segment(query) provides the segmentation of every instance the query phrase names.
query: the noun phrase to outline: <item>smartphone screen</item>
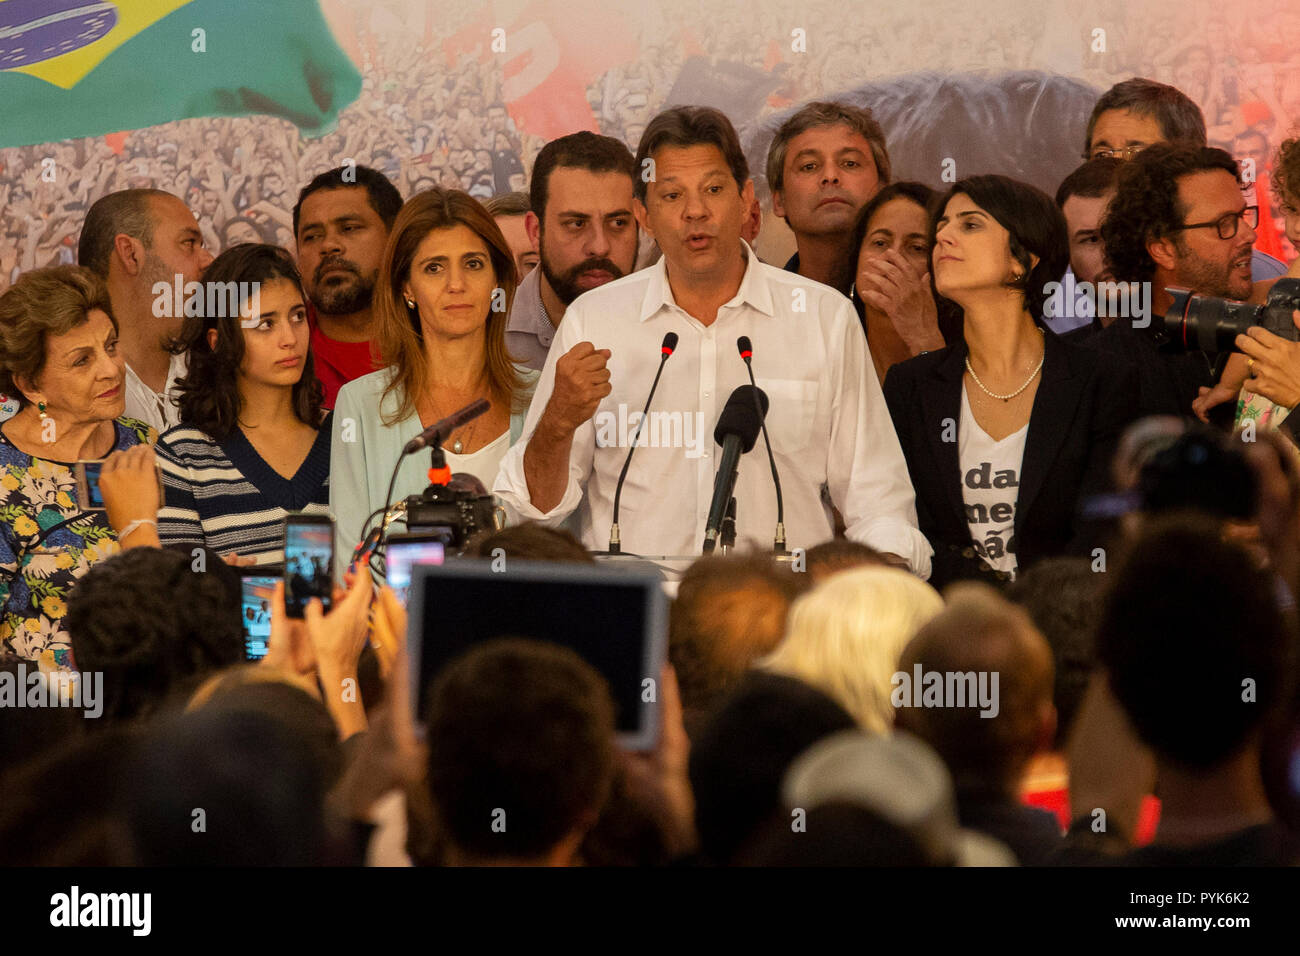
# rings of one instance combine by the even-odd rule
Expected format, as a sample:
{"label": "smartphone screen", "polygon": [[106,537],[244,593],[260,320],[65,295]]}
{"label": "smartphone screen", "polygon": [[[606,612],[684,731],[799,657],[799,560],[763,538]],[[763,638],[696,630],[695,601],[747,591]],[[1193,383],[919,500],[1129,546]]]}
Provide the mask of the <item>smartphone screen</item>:
{"label": "smartphone screen", "polygon": [[276,576],[246,574],[241,576],[241,613],[245,642],[245,659],[249,661],[261,660],[266,654],[271,630],[271,602],[277,580]]}
{"label": "smartphone screen", "polygon": [[313,598],[320,598],[325,612],[330,611],[333,576],[333,523],[327,518],[308,518],[291,516],[286,519],[284,555],[285,608],[288,618],[302,618],[308,602]]}
{"label": "smartphone screen", "polygon": [[[101,511],[106,510],[100,486],[100,477],[105,460],[78,460],[73,467],[74,477],[76,484],[77,504],[82,511]],[[165,502],[165,493],[162,477],[161,469],[157,469],[160,502]]]}
{"label": "smartphone screen", "polygon": [[390,537],[385,550],[386,582],[392,588],[403,605],[407,604],[412,567],[421,564],[442,564],[445,556],[445,545],[440,541],[418,540],[405,540]]}
{"label": "smartphone screen", "polygon": [[90,461],[77,461],[74,472],[77,484],[78,504],[82,511],[99,510],[104,510],[104,504],[99,485],[100,472],[104,461],[92,460]]}

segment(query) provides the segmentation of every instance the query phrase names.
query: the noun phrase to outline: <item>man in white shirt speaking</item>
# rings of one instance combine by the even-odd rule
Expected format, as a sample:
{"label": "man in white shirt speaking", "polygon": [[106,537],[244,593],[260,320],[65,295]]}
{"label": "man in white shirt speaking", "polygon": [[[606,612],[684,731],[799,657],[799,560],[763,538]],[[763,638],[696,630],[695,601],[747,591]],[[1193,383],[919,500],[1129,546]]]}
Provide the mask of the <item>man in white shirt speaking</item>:
{"label": "man in white shirt speaking", "polygon": [[[860,326],[848,300],[827,286],[761,263],[740,235],[754,191],[735,130],[723,114],[708,107],[676,107],[660,114],[646,127],[637,154],[636,217],[664,253],[656,265],[591,290],[571,303],[547,358],[519,442],[508,452],[493,488],[515,520],[534,519],[554,526],[576,512],[576,530],[588,548],[607,548],[616,486],[669,332],[678,335],[677,347],[666,363],[622,490],[619,518],[622,551],[649,556],[701,553],[720,453],[711,435],[732,390],[750,381],[736,342],[743,335],[752,341],[754,375],[771,402],[766,420],[784,496],[787,545],[804,550],[832,536],[834,526],[820,495],[824,486],[845,521],[848,536],[884,552],[926,577],[932,550],[917,526],[913,489]],[[741,458],[735,486],[737,545],[769,549],[777,522],[776,494],[766,454],[758,448]]]}

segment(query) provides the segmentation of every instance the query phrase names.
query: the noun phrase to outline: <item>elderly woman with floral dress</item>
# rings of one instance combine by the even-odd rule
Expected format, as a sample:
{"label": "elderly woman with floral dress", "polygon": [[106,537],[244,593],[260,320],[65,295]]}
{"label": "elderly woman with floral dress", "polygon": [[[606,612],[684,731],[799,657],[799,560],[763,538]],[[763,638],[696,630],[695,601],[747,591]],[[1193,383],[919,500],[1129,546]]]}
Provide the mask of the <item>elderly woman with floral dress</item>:
{"label": "elderly woman with floral dress", "polygon": [[[160,496],[152,445],[156,437],[148,424],[124,417],[124,360],[117,350],[118,331],[105,285],[86,268],[64,266],[27,272],[0,298],[0,392],[19,398],[19,411],[0,426],[0,652],[39,662],[42,670],[74,668],[64,622],[70,591],[91,565],[127,547],[158,546],[156,519]],[[73,467],[80,460],[104,460],[98,487],[103,500],[97,510],[79,501]]]}

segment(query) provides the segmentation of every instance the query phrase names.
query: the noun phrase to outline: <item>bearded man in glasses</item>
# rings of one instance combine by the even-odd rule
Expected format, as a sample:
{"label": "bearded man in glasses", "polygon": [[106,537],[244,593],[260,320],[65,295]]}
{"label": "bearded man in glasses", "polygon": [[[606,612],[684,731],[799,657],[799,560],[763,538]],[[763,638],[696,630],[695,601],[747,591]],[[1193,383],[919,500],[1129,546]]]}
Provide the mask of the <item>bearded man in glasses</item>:
{"label": "bearded man in glasses", "polygon": [[[1165,350],[1157,340],[1161,317],[1173,304],[1167,288],[1183,288],[1198,294],[1236,300],[1247,300],[1253,292],[1251,258],[1259,210],[1244,199],[1236,161],[1221,149],[1183,145],[1158,144],[1139,151],[1119,173],[1116,193],[1100,226],[1107,264],[1116,282],[1138,283],[1151,314],[1122,317],[1090,339],[1092,346],[1134,362],[1139,370],[1141,414],[1192,415],[1192,404],[1202,389],[1213,386],[1228,355]],[[1220,409],[1231,418],[1231,407]]]}

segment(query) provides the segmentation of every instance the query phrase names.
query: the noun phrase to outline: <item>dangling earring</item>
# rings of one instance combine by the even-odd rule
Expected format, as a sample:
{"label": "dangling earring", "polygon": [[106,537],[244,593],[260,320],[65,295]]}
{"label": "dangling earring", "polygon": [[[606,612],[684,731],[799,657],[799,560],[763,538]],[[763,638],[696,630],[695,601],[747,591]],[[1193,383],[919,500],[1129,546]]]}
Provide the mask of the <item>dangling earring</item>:
{"label": "dangling earring", "polygon": [[38,402],[38,406],[39,418],[43,421],[49,417],[46,413],[46,403],[42,402]]}

